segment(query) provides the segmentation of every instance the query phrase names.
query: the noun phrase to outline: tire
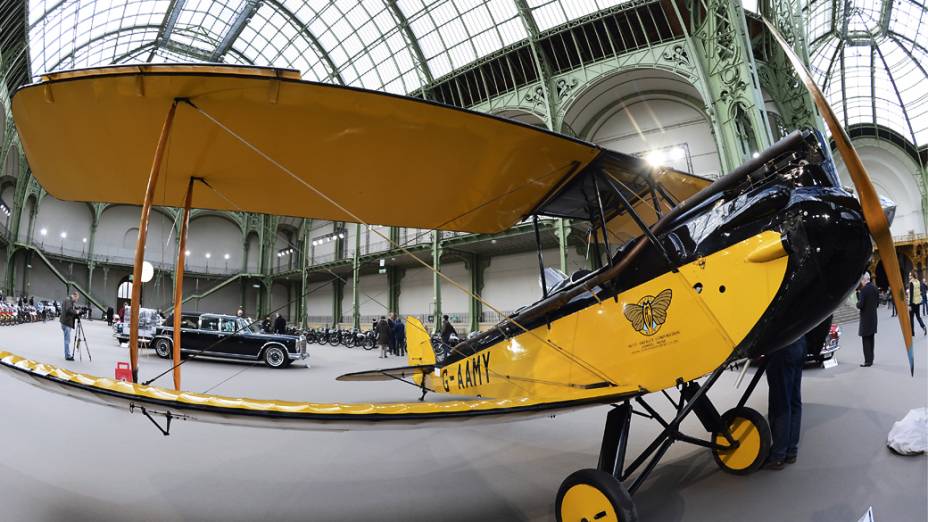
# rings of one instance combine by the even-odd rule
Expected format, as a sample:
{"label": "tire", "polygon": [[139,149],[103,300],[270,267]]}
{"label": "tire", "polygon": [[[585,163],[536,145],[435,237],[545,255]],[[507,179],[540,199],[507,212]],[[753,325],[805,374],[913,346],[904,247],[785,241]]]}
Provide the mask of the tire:
{"label": "tire", "polygon": [[349,334],[344,336],[344,345],[348,348],[352,348],[354,347],[356,343],[355,336],[354,334]]}
{"label": "tire", "polygon": [[556,499],[556,521],[561,522],[574,522],[602,520],[624,522],[635,522],[639,520],[635,506],[630,495],[623,485],[610,474],[600,470],[584,469],[575,472],[566,478],[559,488]]}
{"label": "tire", "polygon": [[288,366],[289,359],[286,351],[283,347],[276,345],[272,345],[265,348],[263,355],[263,359],[266,365],[269,367],[277,369],[284,368]]}
{"label": "tire", "polygon": [[169,342],[165,339],[158,339],[154,344],[154,350],[156,354],[160,357],[164,359],[168,359],[172,357],[173,351]]}
{"label": "tire", "polygon": [[328,344],[334,347],[334,346],[338,346],[340,343],[340,338],[339,334],[337,332],[329,334],[328,339]]}
{"label": "tire", "polygon": [[[722,425],[731,430],[733,438],[739,443],[739,447],[729,450],[712,450],[714,460],[723,471],[736,475],[746,475],[754,472],[761,468],[768,458],[772,443],[772,438],[769,426],[764,416],[754,409],[745,407],[731,409],[722,415]],[[713,433],[712,438],[715,443],[721,445],[728,445],[728,441],[721,432]]]}
{"label": "tire", "polygon": [[364,350],[368,351],[372,350],[375,346],[375,341],[373,337],[371,336],[365,336],[365,338],[362,347],[363,345]]}

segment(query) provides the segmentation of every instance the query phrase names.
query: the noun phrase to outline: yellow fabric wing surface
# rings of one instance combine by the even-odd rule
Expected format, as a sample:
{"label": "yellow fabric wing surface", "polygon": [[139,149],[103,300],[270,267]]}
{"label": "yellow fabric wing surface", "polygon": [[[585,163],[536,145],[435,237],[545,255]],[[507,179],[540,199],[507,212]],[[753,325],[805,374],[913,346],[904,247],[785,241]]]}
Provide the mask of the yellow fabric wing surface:
{"label": "yellow fabric wing surface", "polygon": [[[132,383],[74,372],[45,363],[29,360],[8,352],[0,351],[0,369],[11,373],[15,376],[49,390],[80,398],[91,399],[117,407],[149,408],[153,411],[168,411],[197,420],[239,425],[276,426],[283,424],[300,429],[355,429],[360,424],[422,423],[446,420],[458,422],[461,417],[483,417],[489,419],[500,416],[527,417],[550,415],[552,410],[561,411],[608,402],[610,398],[580,401],[548,401],[530,398],[455,400],[436,402],[352,403],[324,403],[242,398],[173,390],[159,387]],[[314,424],[328,426],[314,428]]]}
{"label": "yellow fabric wing surface", "polygon": [[43,81],[20,89],[13,97],[14,118],[33,174],[54,197],[67,200],[141,204],[159,134],[170,106],[175,99],[187,99],[338,204],[333,205],[232,136],[190,105],[179,102],[153,204],[181,207],[188,178],[203,177],[214,190],[196,187],[192,207],[264,213],[387,225],[487,233],[505,230],[526,215],[554,188],[587,165],[600,151],[595,146],[497,118],[404,97],[296,80],[292,71],[224,66],[135,66],[67,72],[43,77]]}

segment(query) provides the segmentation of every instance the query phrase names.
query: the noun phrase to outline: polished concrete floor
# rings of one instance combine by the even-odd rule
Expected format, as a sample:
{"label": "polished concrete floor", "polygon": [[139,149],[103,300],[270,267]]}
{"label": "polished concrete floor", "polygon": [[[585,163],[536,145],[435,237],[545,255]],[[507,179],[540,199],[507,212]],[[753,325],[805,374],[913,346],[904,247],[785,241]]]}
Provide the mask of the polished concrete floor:
{"label": "polished concrete floor", "polygon": [[[456,428],[336,433],[281,431],[176,422],[169,437],[162,436],[143,416],[53,395],[0,374],[0,521],[60,520],[449,520],[553,520],[553,498],[561,481],[574,470],[595,466],[606,410],[605,406],[538,420]],[[763,471],[743,478],[719,472],[706,449],[676,443],[635,498],[643,521],[856,522],[870,505],[878,522],[927,521],[928,461],[925,457],[899,457],[885,447],[886,432],[910,409],[928,404],[926,337],[916,337],[916,377],[909,377],[897,327],[882,310],[875,367],[858,368],[861,357],[855,324],[846,324],[837,368],[808,368],[803,376],[804,420],[800,460],[782,471]],[[313,346],[311,368],[296,366],[279,372],[251,364],[192,361],[184,365],[184,388],[227,395],[308,400],[413,400],[417,391],[401,383],[343,383],[332,380],[340,373],[380,366],[374,352]],[[85,323],[94,361],[64,363],[57,322],[0,328],[0,349],[94,374],[111,376],[116,360],[127,360],[126,348],[116,347],[104,323]],[[739,395],[735,374],[727,371],[710,395],[721,411],[734,405]],[[629,453],[642,450],[657,431],[654,425],[635,417]],[[142,378],[153,376],[168,366],[152,355],[142,355]],[[766,385],[761,385],[748,404],[766,413]],[[685,425],[693,435],[705,435],[695,420]]]}

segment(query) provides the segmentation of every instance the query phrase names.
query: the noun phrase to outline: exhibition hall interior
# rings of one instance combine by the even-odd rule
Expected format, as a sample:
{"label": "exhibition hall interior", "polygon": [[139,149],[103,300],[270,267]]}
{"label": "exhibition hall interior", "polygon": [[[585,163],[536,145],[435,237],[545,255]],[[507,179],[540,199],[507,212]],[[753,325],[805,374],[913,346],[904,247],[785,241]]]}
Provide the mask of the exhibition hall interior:
{"label": "exhibition hall interior", "polygon": [[289,520],[928,522],[928,4],[912,0],[6,0],[0,3],[0,437],[0,521]]}

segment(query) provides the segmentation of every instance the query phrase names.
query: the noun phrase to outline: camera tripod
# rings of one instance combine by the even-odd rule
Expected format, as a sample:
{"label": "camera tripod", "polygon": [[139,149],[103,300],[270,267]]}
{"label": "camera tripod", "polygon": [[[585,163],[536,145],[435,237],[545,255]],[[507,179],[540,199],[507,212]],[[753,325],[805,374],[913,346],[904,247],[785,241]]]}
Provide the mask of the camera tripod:
{"label": "camera tripod", "polygon": [[76,355],[82,359],[81,345],[83,344],[86,349],[88,356],[88,360],[92,362],[92,355],[82,324],[80,317],[77,317],[76,320],[74,336],[74,346],[72,352],[72,358]]}

